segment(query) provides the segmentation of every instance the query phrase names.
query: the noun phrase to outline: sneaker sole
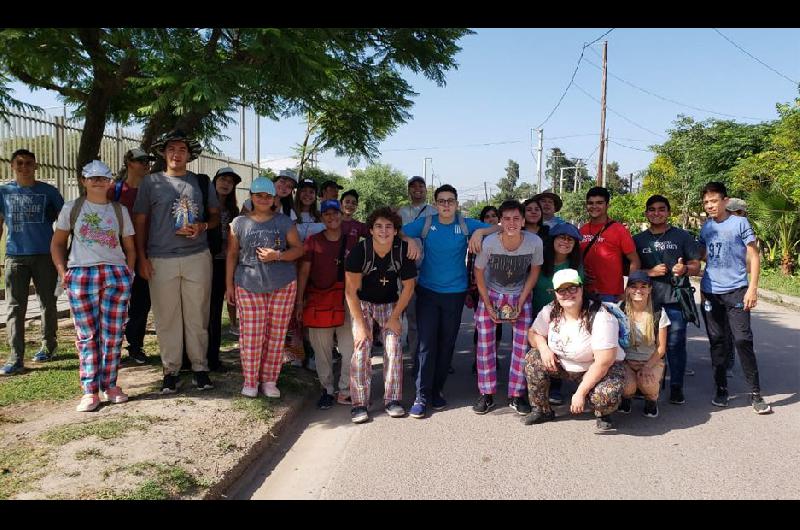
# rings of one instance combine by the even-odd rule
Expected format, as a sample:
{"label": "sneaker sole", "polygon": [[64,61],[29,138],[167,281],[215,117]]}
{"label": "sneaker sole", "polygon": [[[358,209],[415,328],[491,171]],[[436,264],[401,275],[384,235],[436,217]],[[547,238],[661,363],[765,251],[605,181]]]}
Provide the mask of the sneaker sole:
{"label": "sneaker sole", "polygon": [[397,413],[390,412],[386,411],[387,415],[393,418],[401,418],[405,416],[406,416],[407,412]]}
{"label": "sneaker sole", "polygon": [[722,408],[726,408],[728,405],[728,403],[719,403],[713,400],[712,399],[711,404],[714,406]]}
{"label": "sneaker sole", "polygon": [[425,413],[420,414],[410,413],[409,412],[409,416],[416,419],[424,419],[426,415]]}
{"label": "sneaker sole", "polygon": [[645,417],[652,418],[656,418],[660,415],[659,414],[657,411],[655,414],[647,413],[643,413],[644,418]]}
{"label": "sneaker sole", "polygon": [[480,411],[473,408],[472,411],[478,415],[482,415],[486,414],[497,407],[493,404],[489,406],[484,410]]}
{"label": "sneaker sole", "polygon": [[766,410],[760,411],[753,409],[754,413],[761,415],[769,414],[772,413],[772,409],[771,406],[767,406]]}
{"label": "sneaker sole", "polygon": [[617,409],[617,413],[618,412],[622,414],[629,414],[631,413],[631,409],[625,410],[621,409]]}
{"label": "sneaker sole", "polygon": [[445,405],[437,406],[431,406],[432,409],[438,411],[445,410],[447,407],[446,403]]}
{"label": "sneaker sole", "polygon": [[680,401],[676,400],[669,400],[670,405],[671,404],[675,404],[678,405],[685,404],[685,399]]}
{"label": "sneaker sole", "polygon": [[369,420],[369,416],[365,416],[363,417],[351,418],[351,422],[357,424],[361,424],[366,422]]}
{"label": "sneaker sole", "polygon": [[177,393],[177,389],[166,388],[162,388],[162,389],[160,393],[165,395],[169,394],[173,394]]}

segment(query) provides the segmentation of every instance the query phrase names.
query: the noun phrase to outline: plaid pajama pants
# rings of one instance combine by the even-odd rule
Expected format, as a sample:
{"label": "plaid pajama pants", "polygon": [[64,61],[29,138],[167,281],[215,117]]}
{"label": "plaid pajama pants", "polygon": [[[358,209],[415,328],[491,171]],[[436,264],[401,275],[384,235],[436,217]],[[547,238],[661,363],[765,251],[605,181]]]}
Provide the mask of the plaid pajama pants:
{"label": "plaid pajama pants", "polygon": [[[384,347],[383,363],[384,381],[384,403],[402,399],[402,356],[403,352],[400,346],[400,337],[385,327],[394,308],[395,303],[377,304],[361,301],[360,306],[367,329],[371,330],[373,326],[373,321],[377,322],[381,330]],[[353,406],[367,406],[370,397],[372,373],[371,359],[372,341],[368,339],[362,347],[355,346],[350,367],[350,391]],[[355,335],[356,325],[353,319],[353,334]]]}
{"label": "plaid pajama pants", "polygon": [[[478,334],[477,349],[477,359],[478,387],[481,394],[495,394],[497,385],[496,358],[497,345],[495,341],[496,327],[481,298],[475,315],[476,329]],[[528,346],[527,341],[527,332],[532,320],[531,313],[531,303],[529,297],[517,319],[513,324],[513,336],[511,361],[509,370],[508,391],[508,397],[520,397],[526,395],[527,388],[523,365],[524,357]],[[514,307],[519,303],[519,294],[511,295],[498,293],[489,289],[489,297],[492,303],[496,306],[506,303]]]}
{"label": "plaid pajama pants", "polygon": [[133,275],[126,266],[116,265],[99,265],[87,267],[75,267],[68,269],[65,276],[68,283],[67,292],[76,332],[76,347],[78,351],[80,363],[79,370],[81,385],[85,394],[96,393],[116,386],[125,323],[127,319],[128,305],[133,279]]}
{"label": "plaid pajama pants", "polygon": [[245,386],[256,387],[259,382],[277,382],[283,361],[284,345],[287,331],[294,307],[297,285],[295,280],[284,287],[268,293],[253,293],[236,285],[236,304],[240,327],[240,335],[239,340],[241,361]]}

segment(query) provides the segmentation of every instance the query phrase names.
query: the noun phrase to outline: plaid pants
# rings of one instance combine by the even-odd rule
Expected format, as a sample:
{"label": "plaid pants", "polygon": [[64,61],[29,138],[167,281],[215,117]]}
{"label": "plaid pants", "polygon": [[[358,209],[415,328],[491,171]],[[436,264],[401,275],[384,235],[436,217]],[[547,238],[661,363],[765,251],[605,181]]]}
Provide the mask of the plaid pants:
{"label": "plaid pants", "polygon": [[[529,389],[529,400],[532,407],[546,413],[552,410],[548,399],[551,379],[553,378],[578,382],[582,380],[586,372],[567,372],[559,362],[556,372],[547,371],[542,362],[540,354],[536,348],[532,348],[526,355],[525,373],[528,381]],[[594,409],[595,416],[599,417],[616,411],[621,401],[625,378],[625,373],[622,362],[615,362],[608,370],[606,374],[589,393],[588,398]]]}
{"label": "plaid pants", "polygon": [[[385,327],[394,308],[395,303],[377,304],[361,301],[360,306],[367,329],[372,331],[373,321],[377,322],[381,330],[384,347],[383,363],[384,381],[384,403],[402,399],[402,356],[403,352],[400,346],[400,337]],[[370,397],[372,373],[371,359],[372,341],[368,339],[362,347],[355,346],[350,367],[350,391],[353,406],[367,406]],[[355,319],[353,319],[353,333],[355,336],[356,328]]]}
{"label": "plaid pants", "polygon": [[284,287],[268,293],[253,293],[236,285],[236,302],[240,328],[239,340],[241,361],[245,386],[256,387],[259,382],[277,382],[283,360],[284,342],[294,306],[296,293],[296,280]]}
{"label": "plaid pants", "polygon": [[75,267],[68,269],[65,277],[68,283],[67,292],[76,332],[76,347],[78,351],[80,362],[79,370],[81,385],[85,394],[93,393],[115,387],[119,364],[124,327],[126,322],[133,275],[125,265],[98,265],[87,267]]}
{"label": "plaid pants", "polygon": [[[476,330],[478,334],[477,351],[478,390],[482,394],[495,394],[497,385],[496,360],[497,345],[495,341],[496,331],[496,326],[484,304],[481,298],[475,313]],[[509,369],[508,392],[508,397],[521,397],[526,395],[527,390],[526,381],[523,369],[523,362],[527,346],[527,332],[532,320],[530,296],[524,304],[522,310],[513,325],[512,357]],[[500,306],[506,303],[515,308],[519,302],[519,294],[511,295],[498,293],[490,289],[488,293],[491,301],[495,306]]]}

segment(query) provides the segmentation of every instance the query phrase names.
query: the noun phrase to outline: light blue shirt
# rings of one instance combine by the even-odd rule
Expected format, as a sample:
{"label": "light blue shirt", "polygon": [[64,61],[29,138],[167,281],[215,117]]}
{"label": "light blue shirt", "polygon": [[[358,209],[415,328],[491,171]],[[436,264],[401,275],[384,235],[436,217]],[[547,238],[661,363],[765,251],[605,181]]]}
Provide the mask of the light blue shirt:
{"label": "light blue shirt", "polygon": [[554,228],[556,225],[561,224],[566,222],[566,221],[558,216],[555,216],[549,220],[543,221],[542,223],[550,228]]}
{"label": "light blue shirt", "polygon": [[[419,271],[419,285],[434,292],[445,293],[459,293],[467,290],[467,282],[466,257],[468,238],[475,230],[493,226],[467,217],[465,221],[469,234],[463,234],[459,223],[455,217],[450,224],[443,224],[439,222],[439,214],[432,216],[432,223],[424,242],[424,256]],[[420,238],[425,222],[424,216],[402,227],[404,234],[412,238]]]}
{"label": "light blue shirt", "polygon": [[35,181],[32,186],[20,186],[15,180],[0,187],[0,216],[8,227],[8,232],[6,252],[7,256],[22,256],[29,255],[50,254],[50,245],[53,234],[53,224],[64,204],[64,199],[54,186],[40,181]]}
{"label": "light blue shirt", "polygon": [[701,281],[701,291],[715,294],[727,293],[740,288],[749,286],[746,265],[746,245],[756,240],[753,230],[747,218],[730,215],[724,222],[718,222],[713,219],[707,220],[700,231],[699,242],[706,247],[707,254],[705,271]]}

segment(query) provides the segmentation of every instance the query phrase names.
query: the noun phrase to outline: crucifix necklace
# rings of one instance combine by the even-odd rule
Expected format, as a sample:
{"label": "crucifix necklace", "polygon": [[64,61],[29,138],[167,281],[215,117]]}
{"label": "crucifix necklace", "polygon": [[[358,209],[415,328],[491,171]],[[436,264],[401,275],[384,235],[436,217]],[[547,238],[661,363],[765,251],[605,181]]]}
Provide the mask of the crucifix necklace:
{"label": "crucifix necklace", "polygon": [[384,288],[388,282],[384,275],[379,281],[382,285]]}
{"label": "crucifix necklace", "polygon": [[274,240],[274,248],[276,249],[280,249],[283,242],[280,236],[281,235],[277,235]]}

